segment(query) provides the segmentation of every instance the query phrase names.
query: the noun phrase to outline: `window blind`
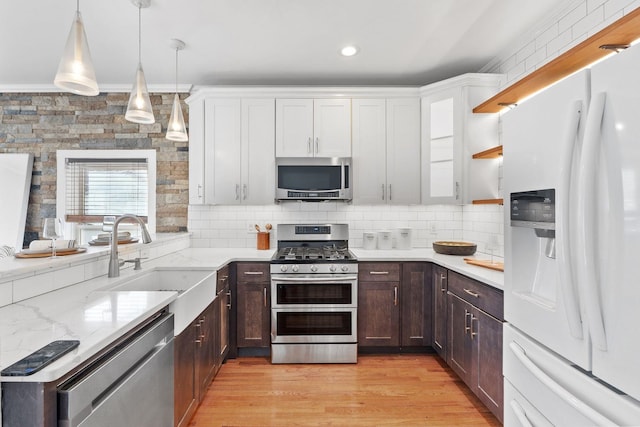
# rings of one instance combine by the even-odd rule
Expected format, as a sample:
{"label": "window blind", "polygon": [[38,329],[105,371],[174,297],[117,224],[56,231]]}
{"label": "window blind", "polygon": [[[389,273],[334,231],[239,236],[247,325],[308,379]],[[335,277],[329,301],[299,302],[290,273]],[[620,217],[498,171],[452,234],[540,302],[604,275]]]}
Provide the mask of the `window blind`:
{"label": "window blind", "polygon": [[135,158],[124,159],[120,158],[101,159],[83,158],[67,158],[65,163],[66,185],[66,196],[65,201],[67,222],[92,223],[102,223],[104,216],[119,216],[125,214],[132,214],[142,217],[146,223],[148,215],[148,196],[149,180],[147,159]]}

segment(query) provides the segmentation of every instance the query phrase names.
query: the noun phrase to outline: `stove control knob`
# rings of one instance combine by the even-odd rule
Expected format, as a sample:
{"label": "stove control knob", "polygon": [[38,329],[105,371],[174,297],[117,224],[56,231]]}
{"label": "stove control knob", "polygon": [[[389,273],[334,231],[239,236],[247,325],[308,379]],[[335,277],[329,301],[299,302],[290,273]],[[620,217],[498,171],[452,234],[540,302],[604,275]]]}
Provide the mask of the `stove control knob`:
{"label": "stove control knob", "polygon": [[347,272],[349,269],[350,268],[346,265],[343,265],[341,268],[341,269],[343,272]]}
{"label": "stove control knob", "polygon": [[313,265],[310,267],[310,271],[315,273],[316,272],[318,271],[318,267],[315,265]]}
{"label": "stove control knob", "polygon": [[288,270],[288,266],[286,265],[281,265],[280,267],[280,271],[282,272],[286,272]]}
{"label": "stove control knob", "polygon": [[292,267],[292,271],[295,273],[299,271],[299,266],[297,265],[293,265]]}
{"label": "stove control knob", "polygon": [[334,265],[331,265],[329,268],[329,269],[331,272],[335,272],[337,269],[338,268]]}

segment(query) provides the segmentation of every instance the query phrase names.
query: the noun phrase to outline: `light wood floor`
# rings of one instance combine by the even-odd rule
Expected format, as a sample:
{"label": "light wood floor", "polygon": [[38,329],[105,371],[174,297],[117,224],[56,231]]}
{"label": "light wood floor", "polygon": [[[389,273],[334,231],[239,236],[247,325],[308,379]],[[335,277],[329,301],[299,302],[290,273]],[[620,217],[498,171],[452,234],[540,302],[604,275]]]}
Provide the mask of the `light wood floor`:
{"label": "light wood floor", "polygon": [[449,368],[435,355],[360,355],[356,365],[315,365],[311,364],[271,365],[266,358],[241,358],[227,361],[222,367],[191,423],[189,427],[238,426],[426,426],[500,426],[499,422],[471,393]]}

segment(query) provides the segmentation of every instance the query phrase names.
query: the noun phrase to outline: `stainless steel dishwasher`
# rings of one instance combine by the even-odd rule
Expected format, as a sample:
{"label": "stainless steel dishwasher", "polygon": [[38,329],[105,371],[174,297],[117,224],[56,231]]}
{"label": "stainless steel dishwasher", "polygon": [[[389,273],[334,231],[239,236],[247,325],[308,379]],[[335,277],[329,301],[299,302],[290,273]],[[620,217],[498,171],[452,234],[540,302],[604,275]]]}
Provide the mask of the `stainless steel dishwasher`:
{"label": "stainless steel dishwasher", "polygon": [[88,426],[92,427],[121,426],[152,427],[173,426],[174,384],[174,370],[173,366],[174,348],[174,323],[173,314],[166,314],[162,316],[113,349],[98,362],[79,372],[58,387],[58,426],[63,427]]}

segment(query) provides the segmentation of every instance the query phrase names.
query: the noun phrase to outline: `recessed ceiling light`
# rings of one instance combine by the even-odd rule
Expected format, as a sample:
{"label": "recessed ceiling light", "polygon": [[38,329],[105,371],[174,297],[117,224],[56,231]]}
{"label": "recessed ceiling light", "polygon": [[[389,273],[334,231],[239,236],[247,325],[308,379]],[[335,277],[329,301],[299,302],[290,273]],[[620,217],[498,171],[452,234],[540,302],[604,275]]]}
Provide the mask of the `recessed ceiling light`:
{"label": "recessed ceiling light", "polygon": [[340,52],[341,54],[342,55],[348,57],[356,55],[358,52],[358,48],[355,46],[350,45],[342,48]]}

